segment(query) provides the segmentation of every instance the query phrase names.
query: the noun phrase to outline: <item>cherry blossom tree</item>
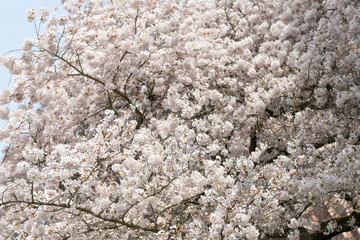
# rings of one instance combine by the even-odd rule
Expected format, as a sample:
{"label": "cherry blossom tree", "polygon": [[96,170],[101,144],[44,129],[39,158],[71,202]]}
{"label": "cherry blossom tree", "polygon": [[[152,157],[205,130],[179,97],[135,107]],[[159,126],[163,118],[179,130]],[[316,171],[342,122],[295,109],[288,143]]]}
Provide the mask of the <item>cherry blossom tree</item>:
{"label": "cherry blossom tree", "polygon": [[[25,39],[20,57],[1,55],[0,61],[12,74],[13,85],[0,94],[0,115],[8,124],[0,132],[0,138],[6,145],[0,167],[0,235],[2,239],[269,239],[327,239],[360,226],[360,88],[360,2],[355,0],[220,0],[207,1],[187,0],[108,0],[62,0],[61,7],[68,12],[64,15],[56,15],[44,9],[28,11],[28,20],[35,22],[38,39]],[[318,211],[327,213],[327,217],[315,222],[314,215]],[[6,106],[12,101],[18,104],[14,110]]]}

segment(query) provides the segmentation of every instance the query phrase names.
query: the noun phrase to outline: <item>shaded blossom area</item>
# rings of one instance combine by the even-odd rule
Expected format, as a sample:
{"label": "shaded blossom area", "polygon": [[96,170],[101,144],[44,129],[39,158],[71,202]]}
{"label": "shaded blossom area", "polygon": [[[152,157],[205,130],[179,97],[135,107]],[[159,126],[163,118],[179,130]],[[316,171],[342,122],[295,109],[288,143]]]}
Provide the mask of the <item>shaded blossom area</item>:
{"label": "shaded blossom area", "polygon": [[[0,130],[0,138],[6,145],[0,167],[0,239],[213,239],[327,239],[360,227],[360,108],[360,2],[355,0],[221,0],[206,1],[186,0],[90,0],[62,0],[61,6],[68,14],[56,15],[43,8],[38,13],[30,9],[26,18],[38,27],[37,38],[24,40],[21,56],[2,55],[0,61],[12,74],[13,86],[0,93],[0,117],[7,121],[7,126]],[[19,103],[15,109],[5,107],[11,102]]]}

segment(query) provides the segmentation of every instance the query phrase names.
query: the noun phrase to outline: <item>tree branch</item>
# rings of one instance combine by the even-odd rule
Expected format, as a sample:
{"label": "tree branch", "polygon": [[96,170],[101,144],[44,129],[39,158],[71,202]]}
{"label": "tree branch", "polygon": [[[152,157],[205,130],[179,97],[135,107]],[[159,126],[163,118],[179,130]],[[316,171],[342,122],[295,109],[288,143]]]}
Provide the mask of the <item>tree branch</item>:
{"label": "tree branch", "polygon": [[[300,232],[300,239],[303,240],[328,240],[342,233],[347,232],[354,230],[360,226],[360,213],[355,211],[354,210],[351,214],[345,217],[339,218],[335,218],[331,220],[321,223],[321,225],[320,230],[310,234],[306,228],[302,227],[297,228]],[[285,232],[285,234],[277,235],[279,234],[273,235],[266,235],[266,239],[273,239],[271,240],[280,239],[287,239],[287,235],[290,230],[288,227],[284,232]],[[328,224],[333,221],[334,221],[336,222],[337,226],[335,230],[328,234],[326,228]]]}
{"label": "tree branch", "polygon": [[[329,239],[342,233],[351,231],[355,229],[360,226],[360,213],[355,211],[354,210],[351,214],[345,217],[339,218],[335,218],[332,220],[327,221],[322,223],[321,226],[321,230],[312,234],[311,234],[309,239],[314,240],[324,240]],[[326,234],[326,227],[331,221],[335,221],[338,227],[337,227],[335,231],[331,232],[330,234]],[[350,221],[354,220],[354,222]]]}
{"label": "tree branch", "polygon": [[[117,89],[114,89],[113,92],[119,96],[124,100],[130,105],[133,106],[137,115],[137,124],[136,129],[139,129],[143,122],[145,118],[144,114],[134,105],[128,96]],[[79,69],[71,63],[65,59],[63,57],[56,54],[54,54],[46,50],[44,50],[52,56],[58,58],[63,61],[81,75],[98,83],[104,86],[105,86],[105,83],[102,81],[92,76],[85,73],[80,69]]]}
{"label": "tree branch", "polygon": [[137,33],[137,22],[139,15],[139,7],[137,10],[136,16],[134,22],[134,32],[136,36]]}
{"label": "tree branch", "polygon": [[79,211],[93,216],[107,222],[118,224],[125,226],[132,229],[147,231],[153,232],[155,233],[159,231],[159,229],[155,227],[142,227],[125,221],[121,219],[103,216],[99,213],[98,215],[89,209],[79,206],[74,207],[68,204],[60,204],[45,202],[39,202],[16,200],[10,200],[12,201],[7,201],[0,203],[0,207],[3,206],[11,204],[25,204],[29,205],[46,206],[61,208],[66,209],[75,209]]}

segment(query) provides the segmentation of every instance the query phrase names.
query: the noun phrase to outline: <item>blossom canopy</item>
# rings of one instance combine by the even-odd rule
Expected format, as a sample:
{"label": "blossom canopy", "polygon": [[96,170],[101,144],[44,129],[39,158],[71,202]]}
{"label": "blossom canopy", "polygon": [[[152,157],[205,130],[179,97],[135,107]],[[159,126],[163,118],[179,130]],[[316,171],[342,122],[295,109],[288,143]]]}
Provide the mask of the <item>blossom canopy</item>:
{"label": "blossom canopy", "polygon": [[[0,63],[11,72],[13,85],[0,94],[0,117],[7,121],[7,126],[0,130],[0,140],[6,144],[0,170],[0,237],[6,239],[273,239],[327,239],[360,226],[360,108],[360,2],[352,0],[221,0],[206,1],[186,0],[108,0],[61,0],[61,7],[68,12],[59,16],[44,8],[39,11],[29,10],[27,19],[43,27],[35,39],[24,39],[21,56],[0,55]],[[330,213],[318,223],[312,219],[321,212]],[[10,109],[6,107],[11,102],[17,102],[16,108]]]}

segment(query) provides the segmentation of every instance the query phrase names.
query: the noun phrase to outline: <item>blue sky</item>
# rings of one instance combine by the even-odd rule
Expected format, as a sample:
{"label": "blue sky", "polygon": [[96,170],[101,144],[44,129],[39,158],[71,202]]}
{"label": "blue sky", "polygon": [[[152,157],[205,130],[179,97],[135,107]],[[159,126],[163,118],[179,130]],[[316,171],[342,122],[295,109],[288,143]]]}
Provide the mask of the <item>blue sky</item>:
{"label": "blue sky", "polygon": [[[54,12],[54,6],[59,5],[60,0],[0,0],[0,54],[5,54],[5,53],[13,50],[20,49],[24,39],[29,37],[35,39],[36,36],[34,24],[27,21],[26,16],[26,10],[33,8],[36,11],[38,11],[40,7],[44,7],[49,8],[50,12]],[[11,76],[8,72],[4,67],[0,66],[0,91],[7,87],[10,82]],[[0,121],[0,127],[3,127],[5,123],[4,121]],[[3,145],[0,141],[0,150],[3,150]],[[10,54],[17,54],[15,52]],[[0,156],[2,155],[0,152]]]}
{"label": "blue sky", "polygon": [[[9,51],[13,50],[20,49],[22,44],[23,40],[28,37],[35,38],[36,35],[35,32],[34,24],[27,21],[26,18],[26,10],[33,8],[36,12],[41,7],[47,7],[51,12],[56,4],[57,6],[60,0],[0,0],[0,53],[3,54]],[[11,77],[5,68],[0,67],[0,88],[1,90],[8,85]]]}

